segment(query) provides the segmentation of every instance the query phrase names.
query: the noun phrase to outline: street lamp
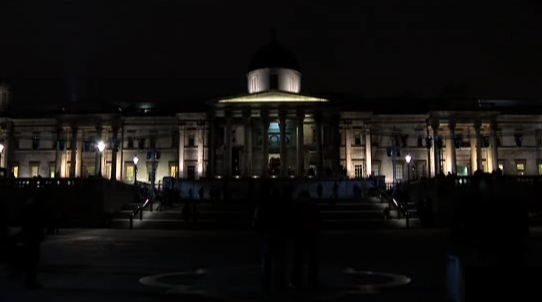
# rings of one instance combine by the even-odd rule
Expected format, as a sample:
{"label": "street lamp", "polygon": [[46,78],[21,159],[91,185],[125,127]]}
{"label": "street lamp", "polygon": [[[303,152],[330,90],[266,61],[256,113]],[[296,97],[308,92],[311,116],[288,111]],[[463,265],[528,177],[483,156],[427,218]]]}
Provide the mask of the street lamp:
{"label": "street lamp", "polygon": [[98,151],[100,152],[99,167],[98,175],[101,177],[102,175],[102,158],[103,152],[105,148],[105,143],[103,141],[99,141],[97,145]]}
{"label": "street lamp", "polygon": [[133,158],[134,168],[134,183],[136,186],[137,182],[137,173],[138,169],[137,165],[139,161],[139,159],[136,154]]}
{"label": "street lamp", "polygon": [[410,182],[410,165],[409,165],[412,159],[411,155],[409,154],[408,153],[405,157],[405,161],[407,162],[407,168],[408,178],[408,182]]}

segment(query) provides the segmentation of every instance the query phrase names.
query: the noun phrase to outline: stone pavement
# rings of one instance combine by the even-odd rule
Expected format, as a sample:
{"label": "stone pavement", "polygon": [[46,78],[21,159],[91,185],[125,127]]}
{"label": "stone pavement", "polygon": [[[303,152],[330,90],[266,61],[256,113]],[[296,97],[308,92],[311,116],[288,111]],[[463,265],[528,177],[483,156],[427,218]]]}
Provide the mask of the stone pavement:
{"label": "stone pavement", "polygon": [[[44,289],[29,291],[23,289],[19,281],[6,281],[6,268],[0,269],[0,301],[125,301],[258,301],[263,300],[286,301],[357,301],[361,298],[366,301],[442,301],[444,297],[444,280],[446,245],[446,232],[442,230],[403,230],[359,232],[328,232],[322,235],[321,254],[321,278],[325,287],[320,292],[312,292],[307,289],[262,295],[258,281],[259,245],[256,236],[251,232],[203,232],[144,230],[61,230],[61,235],[48,237],[43,246],[39,277]],[[370,284],[387,284],[398,279],[402,280],[402,285],[371,289]],[[540,240],[535,250],[540,251]],[[538,231],[538,239],[542,232]]]}

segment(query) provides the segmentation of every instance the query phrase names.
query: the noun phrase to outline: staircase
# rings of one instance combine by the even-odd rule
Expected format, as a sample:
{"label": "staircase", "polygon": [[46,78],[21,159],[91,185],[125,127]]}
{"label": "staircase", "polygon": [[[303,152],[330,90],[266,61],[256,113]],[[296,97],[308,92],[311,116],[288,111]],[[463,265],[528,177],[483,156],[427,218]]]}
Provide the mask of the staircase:
{"label": "staircase", "polygon": [[[182,204],[172,209],[157,211],[157,204],[152,212],[148,206],[142,211],[142,221],[137,213],[133,220],[133,228],[140,229],[165,229],[210,230],[250,230],[254,211],[254,205],[245,203],[232,203],[224,202],[218,203],[213,206],[207,202],[202,203],[197,200],[193,202],[197,207],[201,217],[196,223],[185,222],[182,217]],[[388,203],[382,203],[379,198],[369,197],[362,200],[341,200],[333,205],[328,204],[327,200],[317,201],[321,211],[323,230],[353,230],[399,228],[405,228],[406,222],[405,218],[397,219],[397,214],[392,212],[392,219],[385,219],[383,212]],[[123,210],[115,214],[110,224],[111,228],[130,228],[130,215],[139,204],[130,204]],[[415,227],[420,224],[416,218],[410,218],[410,227]]]}

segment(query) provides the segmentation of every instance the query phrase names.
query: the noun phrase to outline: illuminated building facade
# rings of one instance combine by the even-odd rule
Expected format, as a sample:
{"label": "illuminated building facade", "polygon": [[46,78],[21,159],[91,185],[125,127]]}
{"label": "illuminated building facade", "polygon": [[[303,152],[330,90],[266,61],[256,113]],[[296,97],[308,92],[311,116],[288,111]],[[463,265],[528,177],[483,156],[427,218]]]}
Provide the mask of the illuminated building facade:
{"label": "illuminated building facade", "polygon": [[[133,158],[138,156],[137,177],[138,181],[150,181],[152,174],[152,156],[156,153],[156,180],[166,177],[197,179],[207,177],[334,177],[347,176],[351,178],[385,175],[387,182],[411,179],[435,176],[438,172],[468,175],[479,169],[489,173],[499,168],[506,174],[536,175],[542,173],[542,117],[535,102],[496,100],[387,98],[369,99],[338,95],[313,96],[301,93],[301,73],[296,58],[274,40],[257,52],[250,62],[247,77],[248,94],[205,101],[200,108],[158,103],[101,105],[73,103],[68,105],[19,107],[13,101],[8,85],[0,85],[0,142],[3,146],[0,165],[18,177],[89,177],[99,173],[108,178],[132,182],[137,175]],[[96,148],[98,140],[106,143],[102,155]],[[405,162],[407,153],[411,162]],[[189,100],[178,103],[190,104]]]}

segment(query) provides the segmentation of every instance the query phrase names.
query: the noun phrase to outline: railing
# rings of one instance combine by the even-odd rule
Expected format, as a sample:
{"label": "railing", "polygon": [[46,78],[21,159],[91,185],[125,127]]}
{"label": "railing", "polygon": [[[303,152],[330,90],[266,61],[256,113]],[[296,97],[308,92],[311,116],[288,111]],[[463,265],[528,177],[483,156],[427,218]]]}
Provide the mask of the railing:
{"label": "railing", "polygon": [[135,210],[130,213],[130,229],[133,229],[133,218],[139,214],[139,220],[142,221],[143,217],[143,209],[148,205],[151,213],[153,210],[153,204],[152,200],[146,199],[145,203],[142,206],[138,206]]}
{"label": "railing", "polygon": [[396,197],[394,196],[397,189],[394,186],[393,190],[392,195],[388,195],[387,190],[385,190],[379,189],[380,198],[385,199],[388,203],[388,207],[391,208],[395,208],[398,212],[399,213],[405,217],[406,221],[406,228],[409,229],[410,225],[409,221],[410,217],[410,212],[409,212],[405,202],[398,201]]}

